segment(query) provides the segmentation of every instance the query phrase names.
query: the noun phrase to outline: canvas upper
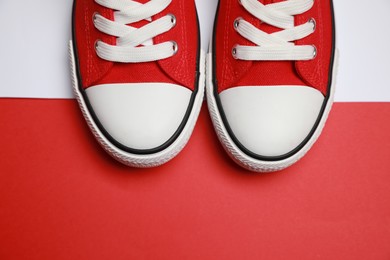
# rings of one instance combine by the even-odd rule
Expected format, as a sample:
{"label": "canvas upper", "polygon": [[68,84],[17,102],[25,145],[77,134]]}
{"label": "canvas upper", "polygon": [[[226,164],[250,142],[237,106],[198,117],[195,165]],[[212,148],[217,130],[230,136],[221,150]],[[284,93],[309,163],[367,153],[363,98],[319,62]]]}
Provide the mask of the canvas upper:
{"label": "canvas upper", "polygon": [[[82,82],[82,87],[85,89],[95,85],[118,83],[159,82],[178,84],[183,86],[193,91],[196,88],[194,79],[196,75],[199,50],[199,31],[195,5],[194,1],[177,0],[173,0],[169,6],[162,12],[152,17],[152,21],[170,14],[174,14],[177,20],[176,25],[169,31],[154,38],[154,44],[169,41],[176,41],[179,47],[177,53],[170,58],[154,62],[138,63],[117,63],[104,60],[98,57],[95,50],[95,45],[97,40],[101,40],[114,46],[116,41],[115,37],[110,36],[97,30],[93,22],[93,14],[98,13],[113,21],[113,10],[104,7],[91,0],[74,0],[74,39],[77,49],[80,75]],[[139,28],[148,21],[142,21],[131,25]],[[137,2],[144,3],[149,2],[146,0],[140,0]]]}

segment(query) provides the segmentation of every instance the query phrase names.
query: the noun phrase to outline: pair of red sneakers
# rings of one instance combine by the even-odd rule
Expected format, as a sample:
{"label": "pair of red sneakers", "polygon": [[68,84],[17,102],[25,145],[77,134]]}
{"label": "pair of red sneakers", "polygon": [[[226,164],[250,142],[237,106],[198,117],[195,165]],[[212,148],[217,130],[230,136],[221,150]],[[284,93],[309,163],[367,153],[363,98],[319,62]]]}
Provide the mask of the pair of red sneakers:
{"label": "pair of red sneakers", "polygon": [[137,167],[151,167],[160,165],[170,160],[182,150],[191,135],[203,101],[205,82],[209,109],[216,132],[225,149],[236,162],[249,170],[261,172],[281,170],[296,162],[308,151],[318,137],[324,125],[332,104],[334,89],[334,69],[336,62],[334,22],[332,0],[220,0],[215,20],[214,30],[208,56],[201,50],[199,26],[194,0],[75,0],[73,14],[73,39],[70,44],[74,91],[84,116],[96,138],[108,153],[124,164]]}

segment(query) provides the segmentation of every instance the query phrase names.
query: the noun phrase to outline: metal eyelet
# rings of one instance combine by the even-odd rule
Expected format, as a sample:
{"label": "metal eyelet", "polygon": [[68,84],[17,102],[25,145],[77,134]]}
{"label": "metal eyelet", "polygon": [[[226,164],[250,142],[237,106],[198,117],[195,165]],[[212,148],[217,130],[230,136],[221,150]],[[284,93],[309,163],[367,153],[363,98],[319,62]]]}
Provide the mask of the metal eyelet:
{"label": "metal eyelet", "polygon": [[313,24],[313,33],[316,29],[316,20],[314,18],[310,18],[308,22],[309,23]]}
{"label": "metal eyelet", "polygon": [[315,59],[318,53],[318,51],[315,45],[312,45],[314,50],[313,51],[313,55],[312,59]]}
{"label": "metal eyelet", "polygon": [[95,24],[95,23],[97,19],[97,15],[101,15],[97,12],[95,12],[92,16],[92,20],[94,24]]}
{"label": "metal eyelet", "polygon": [[238,28],[242,19],[243,18],[239,17],[235,19],[233,25],[235,29],[239,29]]}
{"label": "metal eyelet", "polygon": [[234,59],[237,59],[237,45],[235,45],[234,47],[233,45],[232,51],[232,55]]}
{"label": "metal eyelet", "polygon": [[172,14],[168,14],[169,17],[170,15],[171,19],[172,27],[174,27],[176,25],[177,21],[176,16]]}
{"label": "metal eyelet", "polygon": [[94,46],[94,47],[97,52],[98,46],[99,48],[99,43],[102,41],[98,39],[98,40],[95,41]]}
{"label": "metal eyelet", "polygon": [[177,43],[175,41],[171,41],[172,45],[172,48],[174,52],[174,55],[177,53],[179,48]]}

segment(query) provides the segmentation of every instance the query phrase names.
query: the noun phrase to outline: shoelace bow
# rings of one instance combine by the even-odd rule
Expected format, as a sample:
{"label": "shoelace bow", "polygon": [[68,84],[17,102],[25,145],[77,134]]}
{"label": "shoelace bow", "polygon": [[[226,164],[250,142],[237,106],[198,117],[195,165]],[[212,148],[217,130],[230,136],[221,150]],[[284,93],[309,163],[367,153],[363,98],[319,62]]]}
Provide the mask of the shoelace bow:
{"label": "shoelace bow", "polygon": [[[114,22],[95,12],[93,19],[95,27],[100,31],[111,36],[117,37],[116,45],[111,45],[99,40],[95,43],[95,48],[98,56],[103,59],[114,62],[131,63],[146,62],[164,59],[172,56],[177,52],[178,48],[177,43],[173,41],[166,42],[158,44],[153,44],[153,38],[166,32],[173,28],[176,23],[176,19],[174,15],[170,14],[151,22],[151,17],[163,11],[170,4],[172,0],[153,0],[144,4],[131,0],[95,0],[95,2],[105,7],[115,10],[114,15]],[[129,25],[143,20],[147,20],[149,23],[140,28],[136,28]]]}
{"label": "shoelace bow", "polygon": [[313,18],[306,23],[298,26],[294,26],[294,16],[305,12],[311,9],[315,0],[288,0],[281,2],[265,5],[257,0],[239,0],[242,6],[251,14],[263,22],[283,30],[269,34],[257,28],[242,18],[237,18],[234,23],[235,30],[243,37],[257,45],[251,46],[235,45],[232,50],[232,54],[234,58],[242,60],[310,60],[315,58],[317,51],[314,45],[297,46],[292,42],[304,38],[315,32],[316,23]]}

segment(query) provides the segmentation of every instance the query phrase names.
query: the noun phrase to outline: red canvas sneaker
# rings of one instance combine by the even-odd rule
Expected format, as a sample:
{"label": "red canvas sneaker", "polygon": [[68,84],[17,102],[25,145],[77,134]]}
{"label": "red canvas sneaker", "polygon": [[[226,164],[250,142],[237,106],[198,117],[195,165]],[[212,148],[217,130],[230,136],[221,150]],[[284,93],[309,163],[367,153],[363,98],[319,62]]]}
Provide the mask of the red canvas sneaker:
{"label": "red canvas sneaker", "polygon": [[191,134],[202,103],[204,86],[204,56],[201,52],[198,20],[194,1],[184,0],[75,0],[73,14],[73,39],[70,43],[70,51],[72,68],[74,91],[84,116],[95,137],[108,153],[124,164],[137,167],[151,167],[161,165],[174,157],[186,144]]}
{"label": "red canvas sneaker", "polygon": [[332,0],[220,0],[216,18],[213,39],[208,58],[207,94],[210,113],[217,133],[224,147],[233,159],[242,166],[250,170],[259,172],[276,171],[286,168],[296,162],[309,150],[320,134],[332,105],[334,90],[334,73],[336,64],[334,16]]}

